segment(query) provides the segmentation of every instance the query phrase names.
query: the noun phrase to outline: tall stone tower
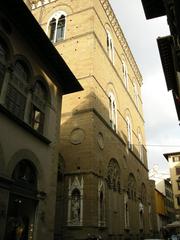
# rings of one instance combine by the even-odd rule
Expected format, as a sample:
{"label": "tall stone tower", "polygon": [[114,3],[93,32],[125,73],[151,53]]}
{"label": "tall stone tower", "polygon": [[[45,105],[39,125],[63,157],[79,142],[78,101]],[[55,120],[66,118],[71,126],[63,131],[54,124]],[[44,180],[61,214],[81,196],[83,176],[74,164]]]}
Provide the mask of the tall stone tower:
{"label": "tall stone tower", "polygon": [[152,211],[149,193],[149,184],[145,144],[144,125],[141,94],[142,78],[119,24],[108,0],[46,0],[33,5],[33,13],[50,39],[84,88],[81,92],[70,94],[63,98],[62,121],[59,153],[58,186],[56,214],[55,239],[139,239],[151,234],[152,229],[151,218]]}

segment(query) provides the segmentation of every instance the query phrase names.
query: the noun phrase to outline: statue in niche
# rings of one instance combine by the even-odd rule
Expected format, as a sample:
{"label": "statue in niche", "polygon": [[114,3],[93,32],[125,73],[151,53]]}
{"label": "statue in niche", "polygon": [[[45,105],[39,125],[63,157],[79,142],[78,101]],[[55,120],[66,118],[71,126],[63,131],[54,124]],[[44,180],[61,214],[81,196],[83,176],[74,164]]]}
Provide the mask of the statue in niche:
{"label": "statue in niche", "polygon": [[81,223],[80,222],[80,194],[79,190],[75,189],[72,193],[71,206],[71,217],[72,223],[77,224]]}

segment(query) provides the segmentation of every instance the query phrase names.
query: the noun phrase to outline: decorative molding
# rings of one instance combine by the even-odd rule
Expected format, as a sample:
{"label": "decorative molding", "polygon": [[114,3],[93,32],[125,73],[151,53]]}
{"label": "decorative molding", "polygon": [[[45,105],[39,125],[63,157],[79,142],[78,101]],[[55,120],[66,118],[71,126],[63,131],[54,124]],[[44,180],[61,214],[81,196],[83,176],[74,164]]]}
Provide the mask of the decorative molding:
{"label": "decorative molding", "polygon": [[137,65],[131,52],[127,42],[121,28],[117,19],[111,6],[109,2],[109,0],[100,0],[100,2],[111,24],[118,39],[121,45],[128,60],[139,81],[142,82],[142,77]]}
{"label": "decorative molding", "polygon": [[109,189],[114,190],[112,191],[116,191],[120,193],[121,193],[121,187],[120,174],[120,170],[118,162],[114,159],[111,159],[109,162],[106,175],[106,181]]}
{"label": "decorative molding", "polygon": [[[83,191],[84,181],[82,175],[80,180],[78,176],[74,176],[73,178],[69,178],[68,197],[68,214],[67,225],[70,226],[82,226],[83,222]],[[73,179],[73,183],[72,181]]]}
{"label": "decorative molding", "polygon": [[43,6],[52,2],[55,2],[57,0],[30,0],[31,4],[32,4],[31,9],[33,10],[39,7]]}

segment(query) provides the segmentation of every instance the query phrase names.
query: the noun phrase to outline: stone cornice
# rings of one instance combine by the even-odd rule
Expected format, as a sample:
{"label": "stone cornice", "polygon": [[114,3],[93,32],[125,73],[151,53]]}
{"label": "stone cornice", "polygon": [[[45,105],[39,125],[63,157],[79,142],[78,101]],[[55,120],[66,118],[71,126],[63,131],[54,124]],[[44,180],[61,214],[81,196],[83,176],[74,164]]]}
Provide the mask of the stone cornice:
{"label": "stone cornice", "polygon": [[109,0],[99,0],[113,28],[116,35],[119,40],[121,45],[124,50],[126,56],[133,70],[136,75],[136,76],[141,83],[142,83],[142,77],[137,65],[131,52],[127,42],[121,28],[117,19],[111,6],[109,2]]}
{"label": "stone cornice", "polygon": [[[132,54],[129,47],[124,35],[121,28],[119,23],[109,2],[109,0],[99,0],[110,22],[119,41],[130,64],[141,86],[142,82],[142,77],[138,67]],[[57,0],[30,0],[32,3],[32,10],[36,9],[37,8],[56,1]]]}

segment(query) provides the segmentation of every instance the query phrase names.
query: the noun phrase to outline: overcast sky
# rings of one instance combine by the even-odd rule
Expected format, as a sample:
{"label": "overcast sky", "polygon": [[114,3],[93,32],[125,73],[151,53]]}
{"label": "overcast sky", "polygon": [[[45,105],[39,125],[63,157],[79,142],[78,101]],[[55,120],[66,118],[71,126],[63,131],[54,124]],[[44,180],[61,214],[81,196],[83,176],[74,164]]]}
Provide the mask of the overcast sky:
{"label": "overcast sky", "polygon": [[142,91],[144,114],[145,124],[146,140],[148,155],[148,164],[150,170],[154,165],[158,165],[160,170],[164,171],[168,171],[168,165],[166,159],[162,156],[165,153],[180,151],[180,143],[179,138],[180,132],[180,128],[174,104],[172,97],[172,93],[167,91],[166,83],[164,77],[156,40],[158,37],[169,35],[169,26],[168,28],[166,17],[157,18],[152,20],[146,20],[141,2],[141,0],[109,0],[119,21],[124,34],[136,61],[138,65],[143,78],[143,84]]}

